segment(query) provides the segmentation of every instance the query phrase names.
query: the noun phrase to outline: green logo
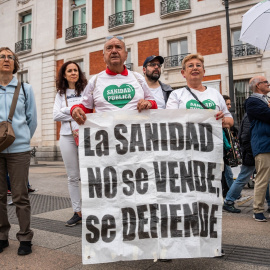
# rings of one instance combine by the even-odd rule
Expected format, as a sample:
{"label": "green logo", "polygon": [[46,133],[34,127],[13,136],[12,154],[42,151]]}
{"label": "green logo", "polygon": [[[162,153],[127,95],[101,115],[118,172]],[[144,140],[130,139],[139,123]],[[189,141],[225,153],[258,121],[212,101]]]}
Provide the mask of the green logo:
{"label": "green logo", "polygon": [[103,95],[106,101],[107,101],[113,105],[118,107],[121,108],[123,107],[132,100],[135,95],[135,90],[133,86],[129,84],[124,84],[119,87],[115,85],[111,85],[105,88]]}
{"label": "green logo", "polygon": [[[186,108],[189,109],[203,109],[203,108],[200,103],[196,100],[193,99],[193,100],[188,101],[186,104]],[[212,100],[208,99],[201,102],[209,109],[215,109],[216,107],[216,105]]]}

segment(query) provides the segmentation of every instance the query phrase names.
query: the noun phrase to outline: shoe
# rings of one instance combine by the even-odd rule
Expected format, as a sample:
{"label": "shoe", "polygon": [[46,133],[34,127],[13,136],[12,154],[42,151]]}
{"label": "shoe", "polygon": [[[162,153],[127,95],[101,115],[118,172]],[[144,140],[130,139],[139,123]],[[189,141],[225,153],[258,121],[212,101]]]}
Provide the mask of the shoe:
{"label": "shoe", "polygon": [[21,240],[20,245],[18,249],[18,255],[27,255],[33,252],[32,251],[31,245],[32,247],[31,241],[22,241]]}
{"label": "shoe", "polygon": [[241,210],[234,207],[234,204],[228,204],[224,202],[223,209],[228,212],[235,213],[240,213],[241,211]]}
{"label": "shoe", "polygon": [[12,194],[10,190],[7,191],[7,196],[12,196]]}
{"label": "shoe", "polygon": [[268,207],[267,212],[270,213],[270,207]]}
{"label": "shoe", "polygon": [[267,220],[263,213],[254,213],[253,217],[255,220],[256,221],[263,222],[267,222]]}
{"label": "shoe", "polygon": [[9,245],[9,241],[7,240],[0,240],[0,253],[2,253],[4,248],[8,247]]}
{"label": "shoe", "polygon": [[28,193],[32,193],[36,191],[36,189],[32,189],[30,185],[28,188]]}
{"label": "shoe", "polygon": [[69,226],[70,227],[74,226],[79,223],[81,223],[82,219],[79,215],[75,212],[72,218],[66,222],[65,226]]}

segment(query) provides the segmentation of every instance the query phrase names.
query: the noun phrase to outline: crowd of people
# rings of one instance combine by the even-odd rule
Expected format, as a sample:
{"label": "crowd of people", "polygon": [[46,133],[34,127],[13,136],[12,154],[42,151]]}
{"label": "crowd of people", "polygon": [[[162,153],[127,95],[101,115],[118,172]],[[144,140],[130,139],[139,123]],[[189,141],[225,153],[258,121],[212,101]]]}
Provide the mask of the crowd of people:
{"label": "crowd of people", "polygon": [[[256,76],[250,80],[250,87],[253,93],[246,101],[245,106],[246,113],[240,125],[239,132],[234,126],[234,121],[230,111],[230,97],[221,95],[216,89],[202,85],[205,72],[204,59],[200,54],[190,54],[183,59],[181,73],[186,80],[186,86],[175,90],[160,81],[161,68],[164,61],[164,57],[152,55],[146,58],[143,64],[143,77],[140,73],[127,70],[125,63],[128,53],[123,38],[111,36],[105,39],[103,54],[107,69],[93,76],[88,83],[78,64],[72,61],[65,62],[59,71],[56,82],[57,91],[53,111],[53,120],[61,122],[60,137],[59,143],[68,178],[68,188],[74,214],[64,225],[69,226],[74,226],[82,221],[80,187],[79,189],[80,177],[77,134],[78,127],[86,122],[86,113],[94,113],[124,110],[136,110],[140,111],[151,109],[212,109],[213,115],[217,121],[222,121],[222,127],[233,136],[239,138],[242,156],[242,166],[238,177],[234,180],[230,165],[224,165],[222,185],[223,189],[224,202],[223,209],[233,213],[240,213],[239,209],[235,208],[234,203],[241,195],[242,190],[256,169],[256,176],[254,194],[254,217],[256,221],[267,221],[263,213],[265,196],[269,200],[269,187],[267,188],[270,177],[270,107],[267,95],[270,91],[268,82],[264,76]],[[36,108],[32,86],[23,82],[12,123],[16,138],[12,145],[0,153],[0,253],[9,245],[8,236],[10,226],[7,215],[7,174],[9,174],[13,202],[16,208],[20,228],[17,237],[20,243],[18,251],[18,255],[26,255],[32,252],[32,244],[33,232],[30,228],[30,205],[27,188],[30,159],[30,140],[33,135],[37,125]],[[0,48],[0,102],[6,106],[1,106],[0,122],[6,121],[18,81],[14,75],[20,66],[16,54],[8,48]],[[135,95],[126,95],[124,99],[107,102],[105,90],[112,85],[125,85],[131,88]],[[229,144],[225,133],[224,142],[224,147],[229,149],[234,146]],[[204,100],[212,100],[205,104]]]}

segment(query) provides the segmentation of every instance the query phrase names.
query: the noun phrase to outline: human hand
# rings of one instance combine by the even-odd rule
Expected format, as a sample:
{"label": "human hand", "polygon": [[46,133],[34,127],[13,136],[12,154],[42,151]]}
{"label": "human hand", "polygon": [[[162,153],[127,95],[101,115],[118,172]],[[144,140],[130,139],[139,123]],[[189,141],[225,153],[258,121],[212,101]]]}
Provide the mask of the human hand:
{"label": "human hand", "polygon": [[84,124],[87,118],[86,117],[85,113],[81,108],[77,107],[74,110],[73,108],[72,114],[72,118],[80,125]]}
{"label": "human hand", "polygon": [[151,109],[152,107],[152,103],[150,101],[142,99],[140,99],[137,105],[137,108],[140,113],[141,111],[147,109]]}
{"label": "human hand", "polygon": [[224,115],[222,111],[218,111],[216,115],[215,114],[216,120],[222,119],[223,121],[224,119]]}

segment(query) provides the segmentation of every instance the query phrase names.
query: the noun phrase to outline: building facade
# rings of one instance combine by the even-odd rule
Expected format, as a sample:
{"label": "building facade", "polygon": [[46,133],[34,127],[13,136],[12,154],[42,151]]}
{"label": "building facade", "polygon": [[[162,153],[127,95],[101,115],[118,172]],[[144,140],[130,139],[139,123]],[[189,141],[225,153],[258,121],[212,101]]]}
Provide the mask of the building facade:
{"label": "building facade", "polygon": [[[60,123],[53,122],[52,113],[56,93],[55,80],[58,69],[65,62],[69,60],[77,61],[88,79],[95,74],[105,69],[105,64],[103,60],[103,46],[106,36],[124,36],[128,51],[127,67],[142,74],[142,66],[146,57],[150,55],[161,55],[166,59],[162,69],[161,81],[171,85],[174,89],[185,85],[185,81],[180,72],[182,59],[189,53],[201,53],[205,58],[205,65],[206,73],[204,79],[204,84],[214,87],[223,94],[229,94],[226,17],[223,0],[73,0],[0,0],[0,18],[2,38],[0,40],[0,47],[7,46],[16,51],[19,56],[21,67],[16,76],[22,80],[31,84],[34,90],[38,111],[38,128],[31,142],[32,146],[37,146],[37,156],[39,160],[54,160],[60,158],[58,143]],[[241,119],[243,112],[242,104],[245,98],[249,95],[248,82],[251,77],[258,75],[270,76],[270,68],[269,64],[270,52],[263,52],[251,45],[242,43],[239,39],[243,14],[259,1],[255,0],[229,0],[230,26],[232,45],[234,87],[237,118]]]}

